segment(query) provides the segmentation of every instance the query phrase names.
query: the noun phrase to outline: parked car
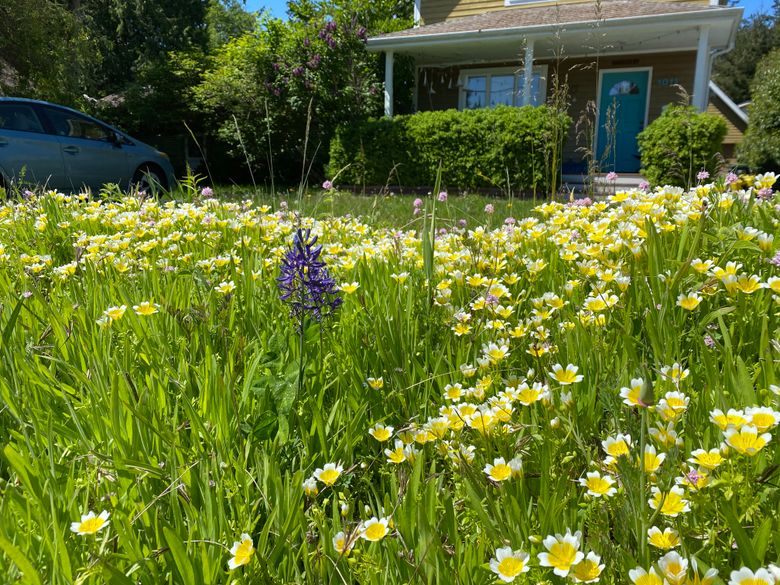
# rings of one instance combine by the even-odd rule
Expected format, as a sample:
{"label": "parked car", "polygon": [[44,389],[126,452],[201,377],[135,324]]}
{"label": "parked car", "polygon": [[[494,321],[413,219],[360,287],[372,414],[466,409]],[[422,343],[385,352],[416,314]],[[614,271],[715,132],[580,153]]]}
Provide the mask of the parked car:
{"label": "parked car", "polygon": [[96,191],[107,183],[115,183],[126,189],[133,187],[147,191],[155,187],[167,189],[174,185],[173,169],[167,155],[92,117],[67,107],[30,99],[0,97],[0,182],[7,186],[14,182],[40,185],[67,192],[79,191],[86,187]]}

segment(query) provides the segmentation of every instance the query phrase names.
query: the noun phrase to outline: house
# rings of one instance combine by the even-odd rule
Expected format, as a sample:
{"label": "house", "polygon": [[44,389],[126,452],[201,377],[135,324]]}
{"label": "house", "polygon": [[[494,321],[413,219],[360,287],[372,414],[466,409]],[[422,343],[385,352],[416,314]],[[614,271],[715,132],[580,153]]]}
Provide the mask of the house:
{"label": "house", "polygon": [[748,115],[744,108],[732,101],[729,96],[713,81],[709,81],[709,101],[707,109],[708,112],[722,116],[726,124],[727,132],[722,144],[722,153],[725,163],[729,166],[736,166],[736,148],[744,138],[748,123]]}
{"label": "house", "polygon": [[[368,50],[385,53],[385,115],[393,116],[393,60],[401,54],[413,58],[416,70],[414,99],[416,110],[460,109],[490,107],[498,104],[535,105],[545,103],[555,91],[564,97],[571,116],[575,122],[590,110],[595,130],[585,139],[573,124],[564,149],[563,175],[580,176],[588,169],[582,152],[589,149],[602,161],[601,170],[637,174],[640,164],[636,135],[670,103],[680,102],[682,89],[699,111],[707,110],[711,97],[710,75],[713,59],[733,48],[736,31],[742,17],[742,9],[726,6],[725,0],[590,0],[415,0],[416,27],[368,39]],[[717,94],[715,99],[731,114],[732,107]]]}

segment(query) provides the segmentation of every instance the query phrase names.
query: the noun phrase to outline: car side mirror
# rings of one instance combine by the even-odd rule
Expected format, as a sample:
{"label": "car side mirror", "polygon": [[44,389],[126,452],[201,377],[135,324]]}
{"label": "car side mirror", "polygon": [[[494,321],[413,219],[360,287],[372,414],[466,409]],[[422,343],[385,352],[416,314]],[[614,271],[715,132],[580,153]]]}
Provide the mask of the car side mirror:
{"label": "car side mirror", "polygon": [[121,137],[117,132],[111,131],[110,133],[109,131],[108,139],[110,143],[117,147],[121,148],[123,142]]}

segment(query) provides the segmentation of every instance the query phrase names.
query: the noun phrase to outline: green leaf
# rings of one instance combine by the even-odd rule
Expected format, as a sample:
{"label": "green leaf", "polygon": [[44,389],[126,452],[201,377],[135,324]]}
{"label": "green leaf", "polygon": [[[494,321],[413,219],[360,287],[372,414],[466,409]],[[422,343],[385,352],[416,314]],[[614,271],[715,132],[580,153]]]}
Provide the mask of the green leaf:
{"label": "green leaf", "polygon": [[751,570],[755,571],[761,564],[754,548],[753,544],[741,524],[734,509],[734,500],[730,503],[726,503],[720,508],[728,524],[732,534],[737,544],[742,560]]}
{"label": "green leaf", "polygon": [[134,582],[118,569],[109,564],[103,564],[103,578],[111,585],[134,585]]}
{"label": "green leaf", "polygon": [[41,585],[40,577],[33,567],[29,560],[25,556],[16,546],[4,538],[0,537],[0,547],[17,567],[22,574],[21,582],[25,584],[34,584]]}
{"label": "green leaf", "polygon": [[195,577],[192,565],[187,554],[186,549],[182,541],[176,533],[167,527],[163,527],[163,531],[167,544],[170,549],[179,572],[182,578],[182,582],[186,585],[195,585]]}
{"label": "green leaf", "polygon": [[20,298],[15,306],[3,331],[2,338],[4,345],[7,345],[9,341],[22,307],[24,299]]}

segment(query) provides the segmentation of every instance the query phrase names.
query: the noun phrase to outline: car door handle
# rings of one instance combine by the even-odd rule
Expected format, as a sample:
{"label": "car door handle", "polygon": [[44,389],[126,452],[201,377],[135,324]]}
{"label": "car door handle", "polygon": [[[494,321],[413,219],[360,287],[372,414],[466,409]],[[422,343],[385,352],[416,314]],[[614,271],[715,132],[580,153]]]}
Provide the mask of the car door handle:
{"label": "car door handle", "polygon": [[67,146],[62,148],[65,153],[75,154],[81,151],[79,148],[75,146]]}

